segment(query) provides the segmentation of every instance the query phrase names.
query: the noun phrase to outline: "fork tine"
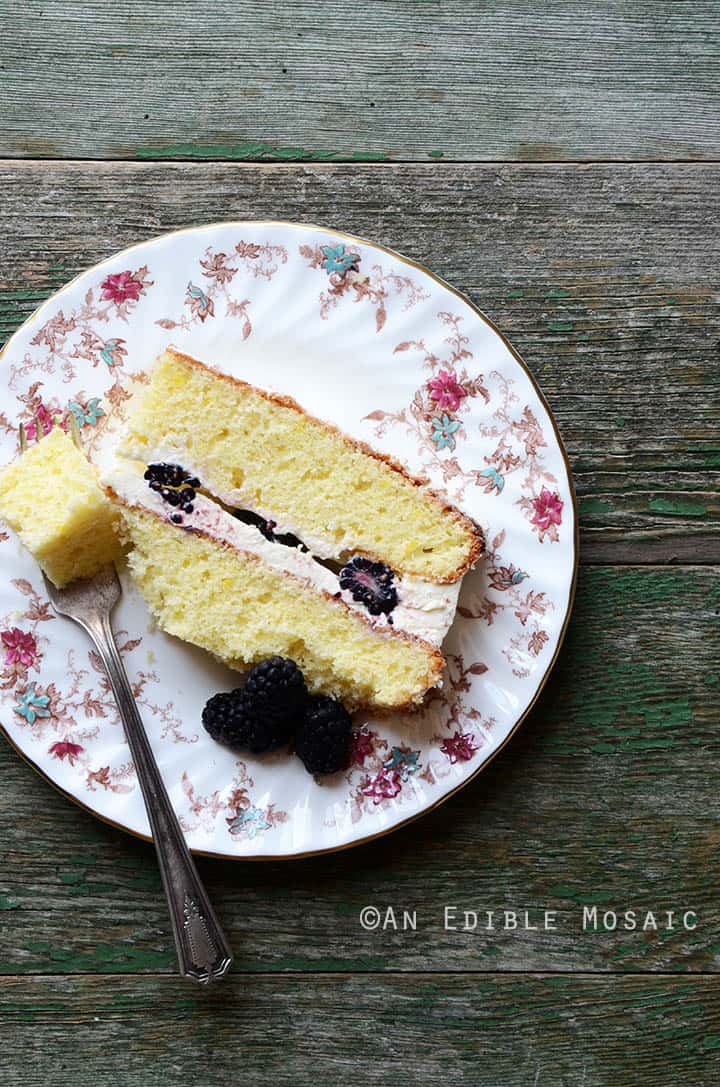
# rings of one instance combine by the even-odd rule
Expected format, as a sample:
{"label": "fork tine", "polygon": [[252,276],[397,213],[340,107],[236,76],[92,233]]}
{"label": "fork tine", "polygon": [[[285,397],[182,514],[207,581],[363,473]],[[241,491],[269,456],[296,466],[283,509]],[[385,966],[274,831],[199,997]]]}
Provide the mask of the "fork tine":
{"label": "fork tine", "polygon": [[21,453],[25,452],[27,448],[27,434],[26,429],[24,423],[21,422],[19,425],[19,440]]}

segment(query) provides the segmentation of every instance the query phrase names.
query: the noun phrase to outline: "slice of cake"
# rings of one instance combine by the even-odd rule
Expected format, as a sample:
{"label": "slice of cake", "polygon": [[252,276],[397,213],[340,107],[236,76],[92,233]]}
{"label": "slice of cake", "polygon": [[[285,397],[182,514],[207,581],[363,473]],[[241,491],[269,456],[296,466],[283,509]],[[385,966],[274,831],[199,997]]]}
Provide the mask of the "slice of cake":
{"label": "slice of cake", "polygon": [[177,463],[201,479],[205,487],[229,506],[250,510],[275,524],[278,533],[295,533],[318,557],[341,559],[359,555],[410,575],[436,583],[454,583],[476,562],[482,552],[482,535],[477,525],[394,462],[306,413],[296,402],[261,390],[169,349],[159,358],[131,418],[124,451],[145,463],[163,462]]}
{"label": "slice of cake", "polygon": [[14,462],[0,472],[0,515],[17,534],[52,582],[59,588],[76,579],[92,576],[102,567],[121,555],[122,550],[118,530],[120,517],[99,486],[95,473],[85,456],[62,429],[56,425],[49,434],[30,447]]}
{"label": "slice of cake", "polygon": [[119,463],[106,478],[107,489],[121,513],[130,548],[129,568],[163,630],[210,652],[234,668],[243,669],[271,655],[289,657],[301,667],[311,691],[334,695],[351,707],[365,705],[394,709],[416,703],[438,682],[445,662],[438,647],[456,608],[457,586],[441,586],[430,600],[426,586],[393,575],[391,571],[353,567],[346,578],[316,561],[307,550],[268,538],[259,528],[240,519],[195,489],[197,482],[178,466],[155,465],[143,475],[142,467]]}
{"label": "slice of cake", "polygon": [[302,669],[312,691],[333,695],[351,706],[397,708],[419,703],[440,678],[444,662],[440,647],[454,616],[462,576],[480,558],[483,535],[473,522],[396,463],[306,413],[296,402],[236,380],[171,349],[159,358],[134,403],[115,469],[103,478],[120,509],[131,550],[130,569],[164,630],[209,650],[232,667],[243,669],[271,655],[292,658]]}

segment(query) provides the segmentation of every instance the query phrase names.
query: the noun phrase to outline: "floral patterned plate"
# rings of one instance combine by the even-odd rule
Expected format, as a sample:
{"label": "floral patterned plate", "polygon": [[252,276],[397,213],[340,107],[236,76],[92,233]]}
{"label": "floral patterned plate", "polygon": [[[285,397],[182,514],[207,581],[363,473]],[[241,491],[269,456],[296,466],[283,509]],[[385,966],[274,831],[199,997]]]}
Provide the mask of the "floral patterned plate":
{"label": "floral patterned plate", "polygon": [[[347,771],[317,782],[287,753],[243,759],[211,741],[200,727],[201,708],[211,693],[234,685],[236,677],[203,653],[153,629],[145,604],[125,574],[123,599],[114,616],[118,640],[164,778],[192,849],[233,857],[295,856],[347,846],[386,832],[436,805],[473,777],[505,743],[532,706],[555,660],[571,608],[577,557],[575,502],[567,461],[549,410],[522,362],[494,326],[459,293],[414,263],[365,240],[312,226],[277,222],[238,222],[182,231],[133,247],[82,274],[42,306],[11,339],[3,353],[0,464],[17,455],[17,425],[23,420],[30,439],[75,417],[92,458],[111,414],[125,411],[127,377],[141,374],[168,343],[248,380],[293,396],[310,412],[403,461],[414,473],[424,474],[486,528],[487,558],[464,581],[457,618],[445,644],[448,660],[446,683],[421,713],[358,718]],[[12,534],[2,531],[0,602],[0,716],[6,736],[23,756],[65,794],[105,819],[138,835],[149,834],[132,763],[100,663],[78,626],[52,615],[35,562]]]}

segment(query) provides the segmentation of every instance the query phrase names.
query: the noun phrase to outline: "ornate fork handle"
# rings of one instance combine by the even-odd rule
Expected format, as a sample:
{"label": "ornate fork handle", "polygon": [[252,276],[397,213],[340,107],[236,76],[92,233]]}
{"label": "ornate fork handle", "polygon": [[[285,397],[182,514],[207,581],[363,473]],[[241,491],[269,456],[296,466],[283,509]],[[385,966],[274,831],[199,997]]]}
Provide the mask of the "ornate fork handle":
{"label": "ornate fork handle", "polygon": [[100,654],[111,685],[129,744],[152,832],[164,889],[169,907],[178,960],[181,974],[207,984],[223,976],[233,962],[231,952],[198,874],[158,769],[110,626],[109,614],[104,613],[82,622]]}

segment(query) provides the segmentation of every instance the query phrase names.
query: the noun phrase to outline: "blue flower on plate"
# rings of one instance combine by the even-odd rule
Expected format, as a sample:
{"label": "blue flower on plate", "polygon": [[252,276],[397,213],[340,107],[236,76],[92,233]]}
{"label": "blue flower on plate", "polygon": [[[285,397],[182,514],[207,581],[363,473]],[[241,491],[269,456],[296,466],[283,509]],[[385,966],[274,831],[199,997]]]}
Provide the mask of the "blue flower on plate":
{"label": "blue flower on plate", "polygon": [[117,364],[125,353],[121,345],[125,342],[117,338],[113,338],[106,341],[100,352],[101,357],[108,367],[111,368]]}
{"label": "blue flower on plate", "polygon": [[349,270],[359,271],[360,254],[346,251],[345,243],[340,243],[336,246],[322,246],[321,250],[325,258],[322,262],[322,266],[329,275],[336,273],[343,278]]}
{"label": "blue flower on plate", "polygon": [[498,494],[503,490],[505,483],[504,479],[494,467],[490,467],[478,473],[485,481],[483,487],[486,493],[494,492]]}
{"label": "blue flower on plate", "polygon": [[398,772],[402,781],[406,781],[410,775],[416,773],[419,768],[418,762],[420,751],[408,750],[393,746],[390,755],[385,761],[383,765],[386,770],[394,770]]}
{"label": "blue flower on plate", "polygon": [[15,713],[24,718],[30,725],[34,724],[37,718],[44,718],[52,716],[49,709],[50,699],[48,695],[36,695],[35,685],[30,685],[23,694],[18,695],[18,704],[13,707]]}
{"label": "blue flower on plate", "polygon": [[186,305],[188,305],[194,318],[197,317],[203,324],[207,317],[214,317],[215,315],[213,300],[199,287],[190,281],[187,286],[187,290]]}
{"label": "blue flower on plate", "polygon": [[247,835],[249,839],[254,839],[259,832],[269,829],[270,824],[267,820],[264,812],[260,809],[254,806],[248,808],[239,812],[228,824],[230,833],[239,833],[243,832]]}
{"label": "blue flower on plate", "polygon": [[434,418],[431,420],[433,428],[431,439],[435,444],[438,451],[447,448],[453,451],[456,447],[456,442],[455,435],[461,425],[460,421],[451,419],[447,414],[443,414],[440,418]]}
{"label": "blue flower on plate", "polygon": [[68,406],[80,428],[86,425],[95,426],[100,418],[105,415],[104,410],[99,406],[101,398],[95,397],[88,401],[85,406],[75,401],[70,401]]}

